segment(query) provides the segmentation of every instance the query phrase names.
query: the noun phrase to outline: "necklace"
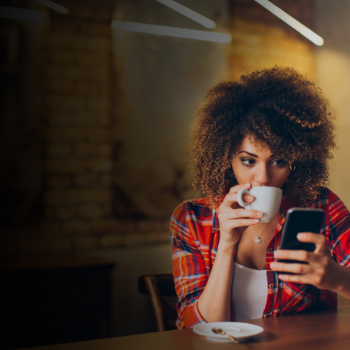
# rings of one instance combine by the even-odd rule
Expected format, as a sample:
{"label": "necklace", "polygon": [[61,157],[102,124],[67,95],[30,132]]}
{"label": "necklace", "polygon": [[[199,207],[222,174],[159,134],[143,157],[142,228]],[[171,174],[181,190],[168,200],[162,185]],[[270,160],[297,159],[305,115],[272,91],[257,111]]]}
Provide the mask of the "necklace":
{"label": "necklace", "polygon": [[259,236],[257,234],[253,228],[252,226],[248,226],[252,229],[256,236],[255,241],[255,243],[260,244],[262,241],[262,239],[260,238],[262,235],[267,226],[268,226],[269,222],[265,225],[265,226],[261,232]]}

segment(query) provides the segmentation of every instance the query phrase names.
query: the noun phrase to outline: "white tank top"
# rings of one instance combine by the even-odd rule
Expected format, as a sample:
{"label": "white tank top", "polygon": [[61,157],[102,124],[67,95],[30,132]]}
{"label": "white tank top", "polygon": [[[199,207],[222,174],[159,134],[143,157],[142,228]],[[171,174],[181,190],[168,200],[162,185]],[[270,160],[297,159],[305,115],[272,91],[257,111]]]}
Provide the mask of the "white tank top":
{"label": "white tank top", "polygon": [[257,270],[245,267],[235,262],[233,277],[232,287],[234,310],[234,320],[239,322],[240,321],[258,318],[261,318],[266,304],[267,294],[267,277],[266,270]]}

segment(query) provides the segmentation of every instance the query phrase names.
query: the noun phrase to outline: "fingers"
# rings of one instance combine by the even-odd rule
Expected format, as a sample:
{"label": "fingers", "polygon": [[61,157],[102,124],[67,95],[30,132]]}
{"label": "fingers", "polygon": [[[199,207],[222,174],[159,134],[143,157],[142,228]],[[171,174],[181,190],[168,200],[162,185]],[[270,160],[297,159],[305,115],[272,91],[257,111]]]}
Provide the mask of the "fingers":
{"label": "fingers", "polygon": [[[257,224],[261,218],[264,214],[255,210],[242,209],[237,202],[237,194],[239,190],[244,189],[249,189],[253,186],[249,183],[247,183],[242,185],[238,185],[231,188],[229,192],[225,197],[224,201],[220,206],[218,212],[218,216],[220,227],[220,232],[222,233],[222,237],[224,237],[224,232],[226,232],[228,237],[235,232],[239,234],[239,235],[243,232],[242,229],[236,230],[237,228],[241,228]],[[243,199],[247,202],[253,202],[255,198],[254,196],[245,194]]]}
{"label": "fingers", "polygon": [[313,253],[308,251],[302,250],[276,250],[274,254],[275,258],[278,259],[295,260],[309,262],[318,262],[322,256],[319,253],[328,255],[328,249],[326,245],[326,240],[324,236],[319,234],[311,233],[298,233],[297,237],[299,241],[307,243],[313,243],[317,246]]}
{"label": "fingers", "polygon": [[248,219],[240,218],[242,219],[237,219],[233,220],[229,223],[227,224],[228,228],[232,229],[238,227],[248,226],[256,224],[259,222],[259,219]]}
{"label": "fingers", "polygon": [[[249,183],[245,183],[247,184],[239,185],[235,186],[231,188],[229,192],[225,197],[223,204],[231,208],[232,204],[237,203],[237,193],[242,189],[249,189],[253,186]],[[244,194],[243,196],[243,200],[249,203],[254,201],[255,197],[251,195],[247,194]]]}
{"label": "fingers", "polygon": [[296,260],[300,261],[309,262],[312,260],[313,253],[303,250],[288,250],[280,249],[282,250],[277,250],[274,252],[274,256],[276,259],[289,260]]}
{"label": "fingers", "polygon": [[325,243],[325,238],[323,235],[314,233],[306,232],[301,232],[303,233],[298,233],[297,237],[299,241],[303,242],[307,242],[311,243],[320,244]]}
{"label": "fingers", "polygon": [[294,274],[296,275],[290,274],[279,274],[278,276],[280,280],[284,281],[285,282],[289,282],[301,284],[310,284],[309,278],[304,274]]}
{"label": "fingers", "polygon": [[226,219],[248,218],[257,219],[259,219],[265,214],[262,212],[254,210],[242,209],[236,209],[234,210],[230,210],[225,214]]}
{"label": "fingers", "polygon": [[[238,205],[237,194],[235,193],[233,194],[227,194],[223,202],[223,205],[229,208],[232,208],[233,205],[236,204]],[[255,197],[251,195],[245,194],[243,196],[243,200],[248,203],[250,203],[254,201]]]}
{"label": "fingers", "polygon": [[245,189],[249,189],[253,186],[249,183],[245,183],[247,184],[239,184],[230,188],[229,194],[239,193],[238,192],[239,190],[245,188]]}
{"label": "fingers", "polygon": [[220,231],[222,234],[222,238],[225,232],[229,234],[230,235],[235,232],[240,232],[240,234],[244,231],[237,231],[237,228],[241,228],[253,225],[258,223],[260,221],[257,219],[248,219],[240,218],[242,219],[231,220],[227,220],[220,222]]}
{"label": "fingers", "polygon": [[315,252],[317,253],[319,252],[328,251],[326,244],[326,239],[323,235],[314,233],[306,232],[301,232],[303,233],[298,233],[297,238],[299,241],[309,243],[314,243],[316,246]]}
{"label": "fingers", "polygon": [[328,289],[334,285],[334,281],[329,282],[329,276],[327,277],[324,270],[320,269],[315,269],[314,267],[307,265],[295,269],[295,271],[301,271],[300,273],[298,272],[295,274],[290,274],[278,273],[278,278],[285,282],[290,282],[304,284],[310,284],[315,286],[321,289]]}
{"label": "fingers", "polygon": [[301,241],[315,244],[316,248],[314,252],[310,252],[301,250],[296,251],[290,250],[279,250],[275,251],[274,256],[275,259],[292,260],[307,262],[307,264],[294,262],[288,263],[275,261],[270,264],[270,268],[278,273],[279,279],[285,282],[308,284],[313,285],[320,289],[332,289],[337,282],[337,278],[333,277],[337,275],[337,269],[339,265],[332,259],[326,244],[326,238],[322,235],[308,232],[306,233],[299,233],[297,237]]}
{"label": "fingers", "polygon": [[244,196],[242,197],[244,202],[250,203],[254,201],[255,199],[255,197],[253,195],[247,194],[246,193],[242,195]]}
{"label": "fingers", "polygon": [[241,209],[234,209],[230,208],[225,210],[220,210],[218,216],[220,225],[225,231],[229,232],[238,227],[248,226],[257,224],[261,218],[264,214],[261,212],[253,210]]}
{"label": "fingers", "polygon": [[275,271],[281,273],[285,272],[297,274],[304,274],[308,273],[310,269],[309,265],[296,263],[285,263],[277,262],[273,262],[270,264],[270,268]]}

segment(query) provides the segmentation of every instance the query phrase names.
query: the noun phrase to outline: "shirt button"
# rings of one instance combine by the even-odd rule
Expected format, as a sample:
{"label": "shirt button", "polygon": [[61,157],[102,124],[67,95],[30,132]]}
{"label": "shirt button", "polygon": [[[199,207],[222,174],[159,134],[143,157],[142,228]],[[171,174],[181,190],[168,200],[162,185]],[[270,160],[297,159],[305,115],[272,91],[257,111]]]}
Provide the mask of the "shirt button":
{"label": "shirt button", "polygon": [[272,249],[270,248],[267,249],[268,252],[272,252]]}
{"label": "shirt button", "polygon": [[269,288],[273,288],[274,286],[274,284],[269,284]]}

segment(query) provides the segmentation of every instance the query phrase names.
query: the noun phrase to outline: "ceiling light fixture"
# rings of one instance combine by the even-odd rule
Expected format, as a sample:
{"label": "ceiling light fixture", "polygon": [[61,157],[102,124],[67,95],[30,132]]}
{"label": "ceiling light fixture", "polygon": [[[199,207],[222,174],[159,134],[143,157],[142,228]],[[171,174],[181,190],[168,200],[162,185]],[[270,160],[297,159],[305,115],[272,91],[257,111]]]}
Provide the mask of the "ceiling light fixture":
{"label": "ceiling light fixture", "polygon": [[26,21],[40,23],[44,22],[46,16],[44,12],[42,11],[35,10],[29,9],[15,8],[7,7],[0,7],[0,18],[3,18],[15,20]]}
{"label": "ceiling light fixture", "polygon": [[69,9],[58,4],[49,0],[34,0],[54,10],[63,14],[67,14],[69,13]]}
{"label": "ceiling light fixture", "polygon": [[166,6],[183,15],[202,25],[207,28],[211,29],[216,27],[216,23],[215,22],[200,14],[192,10],[187,7],[182,5],[175,1],[171,0],[155,0],[160,3],[161,3]]}
{"label": "ceiling light fixture", "polygon": [[124,22],[117,20],[113,20],[111,25],[113,29],[119,29],[127,31],[137,32],[151,34],[183,38],[200,40],[207,41],[224,43],[228,43],[232,40],[231,35],[223,33],[196,30],[173,27],[132,22]]}
{"label": "ceiling light fixture", "polygon": [[290,26],[303,35],[308,39],[318,46],[323,46],[324,42],[323,38],[318,35],[288,14],[272,3],[267,0],[254,0],[258,3]]}

